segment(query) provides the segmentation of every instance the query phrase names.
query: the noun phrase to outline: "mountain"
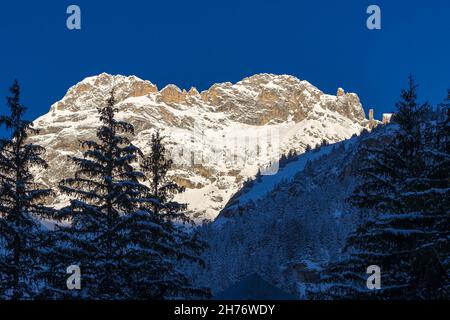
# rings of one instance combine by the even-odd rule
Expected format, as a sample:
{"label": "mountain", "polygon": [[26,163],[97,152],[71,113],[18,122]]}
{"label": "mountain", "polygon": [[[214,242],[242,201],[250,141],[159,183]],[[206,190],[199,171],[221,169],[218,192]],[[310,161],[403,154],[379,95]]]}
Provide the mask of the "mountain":
{"label": "mountain", "polygon": [[60,180],[71,175],[75,169],[66,156],[80,154],[79,140],[94,138],[95,130],[99,124],[96,108],[103,105],[113,87],[117,100],[117,117],[133,124],[137,132],[131,141],[144,151],[148,151],[150,136],[157,128],[162,131],[175,166],[170,173],[178,183],[186,187],[186,191],[175,199],[186,203],[194,218],[199,219],[214,219],[249,177],[254,177],[260,168],[270,168],[267,174],[277,173],[277,162],[281,154],[294,150],[299,153],[305,152],[307,145],[314,146],[326,140],[329,144],[344,140],[370,126],[358,97],[355,93],[345,93],[343,89],[338,89],[336,96],[326,94],[309,83],[287,75],[259,74],[244,79],[234,84],[226,82],[212,85],[208,90],[198,92],[194,87],[183,91],[174,85],[168,85],[160,90],[152,83],[132,76],[111,75],[105,73],[87,78],[69,89],[63,98],[52,105],[49,112],[33,122],[39,133],[29,138],[47,149],[46,158],[50,167],[45,171],[35,170],[37,181],[57,191],[57,195],[50,204],[58,207],[66,204],[68,199],[58,193],[57,187]]}
{"label": "mountain", "polygon": [[366,219],[368,212],[351,206],[346,201],[353,191],[358,182],[357,171],[363,168],[368,146],[380,146],[387,143],[391,140],[396,129],[396,125],[378,126],[370,133],[366,132],[347,140],[313,150],[302,154],[281,166],[278,175],[262,176],[244,186],[239,192],[235,194],[213,223],[203,226],[200,231],[210,246],[204,255],[207,262],[207,271],[194,271],[194,277],[199,284],[208,284],[214,292],[219,292],[241,279],[256,272],[276,286],[300,298],[305,298],[306,289],[320,287],[320,272],[327,263],[343,258],[342,248],[349,233],[355,230],[360,223]]}

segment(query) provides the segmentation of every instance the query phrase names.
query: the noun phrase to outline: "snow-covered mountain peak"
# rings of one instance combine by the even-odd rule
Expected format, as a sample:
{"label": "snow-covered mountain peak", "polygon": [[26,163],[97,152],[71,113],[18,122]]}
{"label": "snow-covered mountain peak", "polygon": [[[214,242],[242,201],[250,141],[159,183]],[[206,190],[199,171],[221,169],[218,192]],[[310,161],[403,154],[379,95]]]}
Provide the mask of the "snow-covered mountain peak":
{"label": "snow-covered mountain peak", "polygon": [[105,73],[99,75],[88,77],[71,87],[67,92],[63,99],[52,105],[51,110],[56,112],[60,110],[79,111],[85,111],[91,109],[95,109],[98,105],[103,100],[108,96],[110,91],[114,88],[117,102],[120,102],[130,97],[137,97],[146,95],[158,91],[157,87],[149,81],[143,80],[135,76],[112,75]]}
{"label": "snow-covered mountain peak", "polygon": [[[186,202],[191,210],[199,217],[214,218],[247,178],[254,176],[259,169],[275,163],[281,154],[293,150],[302,153],[308,145],[314,146],[322,141],[335,142],[349,138],[369,125],[357,95],[339,90],[337,96],[325,94],[309,82],[286,75],[258,74],[234,83],[226,82],[212,85],[209,89],[200,92],[192,87],[189,91],[170,84],[159,90],[152,82],[132,76],[112,75],[103,73],[97,76],[87,78],[70,88],[65,96],[53,105],[48,113],[35,120],[35,125],[41,133],[30,138],[47,148],[47,158],[51,168],[46,172],[36,172],[39,181],[56,189],[59,180],[73,173],[74,167],[67,161],[67,155],[79,154],[79,140],[95,139],[95,130],[99,124],[96,108],[105,104],[110,92],[114,87],[118,111],[117,117],[134,124],[136,133],[132,141],[146,153],[151,134],[158,128],[167,136],[166,142],[176,165],[171,175],[188,190],[177,199]],[[59,195],[54,202],[55,206],[63,204],[67,199]]]}
{"label": "snow-covered mountain peak", "polygon": [[[234,120],[252,125],[261,125],[286,121],[290,118],[297,122],[304,120],[313,110],[314,105],[319,104],[321,108],[337,112],[344,116],[361,121],[366,117],[357,95],[352,93],[333,96],[325,94],[320,90],[308,82],[289,75],[258,74],[246,78],[234,84],[228,82],[214,85],[202,93],[203,101],[214,106],[215,110],[229,113]],[[245,103],[245,110],[238,107]]]}

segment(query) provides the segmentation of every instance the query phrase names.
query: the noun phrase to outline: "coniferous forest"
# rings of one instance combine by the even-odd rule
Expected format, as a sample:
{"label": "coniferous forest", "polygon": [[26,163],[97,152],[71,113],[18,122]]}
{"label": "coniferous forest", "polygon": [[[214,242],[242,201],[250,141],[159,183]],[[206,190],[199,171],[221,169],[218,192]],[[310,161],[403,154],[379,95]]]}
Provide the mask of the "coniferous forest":
{"label": "coniferous forest", "polygon": [[[173,164],[166,150],[165,136],[156,129],[148,142],[150,152],[145,154],[129,140],[136,133],[132,124],[116,119],[117,110],[114,89],[104,103],[96,106],[100,123],[94,140],[79,141],[80,156],[70,156],[70,161],[76,168],[76,172],[60,181],[58,190],[47,189],[35,181],[32,169],[38,167],[45,170],[48,165],[44,159],[45,149],[38,144],[30,142],[28,136],[37,133],[31,121],[25,120],[27,108],[20,102],[21,88],[16,80],[11,86],[4,114],[0,115],[0,124],[6,132],[0,141],[0,300],[65,299],[127,300],[210,299],[213,294],[207,281],[212,263],[208,250],[213,230],[207,224],[197,227],[191,219],[187,206],[174,200],[174,196],[185,189],[167,175]],[[442,103],[436,106],[420,102],[415,81],[410,76],[407,88],[402,91],[391,125],[396,131],[387,142],[375,144],[366,144],[359,150],[361,167],[357,170],[356,184],[345,204],[366,214],[343,242],[337,258],[329,260],[320,273],[320,283],[305,294],[308,299],[449,299],[450,292],[450,90]],[[308,215],[308,221],[299,217],[295,224],[290,224],[288,233],[267,234],[272,237],[283,236],[279,250],[290,250],[289,256],[295,257],[298,243],[312,238],[302,238],[305,224],[314,224],[314,215]],[[376,291],[367,290],[367,266],[382,266],[382,286]],[[47,205],[46,199],[54,197],[56,190],[69,199],[68,205],[58,208]],[[279,159],[282,169],[295,161],[302,155],[293,150]],[[243,190],[265,182],[259,171],[255,178],[244,183]],[[258,211],[255,202],[240,208],[242,214]],[[322,236],[335,246],[337,242],[331,239],[332,230],[324,227]],[[231,254],[222,257],[218,263],[225,268],[227,261],[239,258]],[[55,222],[51,228],[43,224],[43,219]],[[311,242],[308,255],[313,256],[315,242]],[[304,171],[313,170],[314,163],[307,163]],[[320,152],[308,146],[305,153]],[[260,267],[277,264],[273,259]],[[330,147],[325,143],[315,149]],[[219,243],[225,249],[227,243]],[[279,209],[276,214],[283,217]]]}

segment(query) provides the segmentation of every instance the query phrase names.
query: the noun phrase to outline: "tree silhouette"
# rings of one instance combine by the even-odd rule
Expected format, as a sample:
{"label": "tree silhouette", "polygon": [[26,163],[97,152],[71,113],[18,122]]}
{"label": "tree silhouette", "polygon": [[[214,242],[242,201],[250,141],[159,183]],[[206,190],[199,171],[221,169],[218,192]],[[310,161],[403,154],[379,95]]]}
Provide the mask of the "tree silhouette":
{"label": "tree silhouette", "polygon": [[29,135],[38,132],[32,127],[32,122],[22,119],[27,109],[20,101],[20,87],[16,79],[10,88],[11,96],[6,100],[11,114],[0,116],[0,125],[6,127],[11,137],[0,139],[0,242],[2,249],[0,257],[0,297],[8,299],[28,299],[35,298],[39,292],[39,283],[45,273],[46,257],[42,242],[45,237],[45,232],[38,218],[55,218],[55,211],[43,205],[43,200],[52,194],[52,190],[42,188],[34,182],[34,178],[31,171],[31,167],[46,168],[47,164],[41,155],[46,151],[43,147],[26,141]]}

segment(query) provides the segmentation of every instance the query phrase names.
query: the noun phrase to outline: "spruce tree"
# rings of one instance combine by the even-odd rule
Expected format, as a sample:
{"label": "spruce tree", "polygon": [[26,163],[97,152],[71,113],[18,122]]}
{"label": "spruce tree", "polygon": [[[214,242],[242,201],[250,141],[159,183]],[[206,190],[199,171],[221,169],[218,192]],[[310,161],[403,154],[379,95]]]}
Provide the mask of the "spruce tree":
{"label": "spruce tree", "polygon": [[189,222],[189,218],[185,215],[184,211],[187,209],[187,205],[171,201],[174,195],[182,192],[186,189],[168,178],[167,174],[173,163],[172,159],[167,158],[165,145],[163,141],[164,137],[160,135],[159,129],[152,135],[150,145],[150,152],[144,159],[142,163],[142,168],[150,184],[150,190],[152,195],[158,201],[153,204],[153,210],[156,214],[167,215],[171,215],[167,218],[176,219],[180,219]]}
{"label": "spruce tree", "polygon": [[[397,105],[398,112],[394,118],[399,128],[392,141],[384,146],[366,148],[363,160],[365,164],[360,171],[362,182],[355,190],[350,202],[359,207],[371,211],[370,217],[347,240],[346,249],[350,255],[342,261],[330,265],[324,279],[327,284],[326,296],[333,298],[428,299],[445,297],[445,289],[448,278],[442,259],[442,254],[447,255],[438,245],[439,239],[448,247],[448,176],[440,178],[435,165],[441,166],[443,159],[436,161],[440,156],[448,160],[448,154],[440,152],[438,157],[433,156],[437,152],[435,141],[436,131],[432,124],[424,124],[425,117],[428,113],[429,105],[417,103],[416,85],[410,77],[408,90],[402,90],[402,100]],[[381,267],[382,275],[382,286],[380,290],[370,291],[366,286],[367,275],[366,270],[369,265],[377,265]],[[445,230],[444,224],[447,228],[446,235],[439,230]]]}
{"label": "spruce tree", "polygon": [[[396,105],[396,111],[393,117],[393,121],[399,124],[404,133],[409,134],[416,132],[419,128],[421,123],[425,122],[426,116],[430,112],[430,107],[428,103],[419,104],[417,100],[417,91],[418,85],[416,84],[412,75],[408,76],[408,88],[402,90],[401,95],[401,99]],[[404,146],[407,147],[411,148],[411,146]]]}
{"label": "spruce tree", "polygon": [[193,224],[186,212],[187,206],[173,200],[175,195],[186,190],[168,177],[167,173],[173,164],[172,160],[168,159],[163,137],[158,130],[151,138],[150,152],[143,160],[142,167],[150,186],[147,198],[153,198],[157,201],[143,203],[142,209],[146,212],[153,212],[152,222],[160,227],[161,231],[153,237],[153,244],[155,251],[159,252],[161,258],[152,266],[152,273],[155,278],[154,292],[157,298],[204,298],[209,296],[209,289],[193,287],[190,280],[178,265],[182,262],[205,265],[200,256],[205,247],[205,243],[199,239],[197,232],[187,232],[184,227],[186,223]]}
{"label": "spruce tree", "polygon": [[98,108],[101,125],[97,131],[97,141],[82,141],[81,145],[84,150],[82,157],[71,157],[72,160],[78,168],[74,177],[63,180],[60,184],[61,191],[72,197],[69,207],[63,209],[61,217],[70,221],[70,227],[61,227],[57,230],[59,234],[58,241],[62,249],[69,247],[65,255],[69,261],[59,266],[59,272],[65,272],[63,265],[79,265],[82,273],[82,288],[77,297],[96,299],[126,299],[135,298],[136,281],[146,269],[140,269],[141,261],[151,264],[152,260],[141,254],[145,252],[145,248],[141,248],[134,228],[143,228],[138,223],[134,223],[135,217],[145,213],[138,211],[140,196],[146,188],[139,180],[144,177],[142,173],[134,169],[132,165],[136,160],[140,150],[130,143],[125,134],[133,134],[134,130],[132,125],[115,119],[116,112],[114,94],[113,90],[106,106]]}
{"label": "spruce tree", "polygon": [[20,86],[16,80],[10,88],[11,96],[6,100],[11,114],[0,116],[0,126],[5,126],[10,136],[0,139],[0,298],[5,299],[32,299],[37,297],[42,286],[42,277],[46,271],[47,259],[45,255],[45,248],[41,247],[46,233],[38,219],[43,218],[54,218],[55,211],[43,205],[43,200],[52,194],[51,189],[45,189],[35,183],[31,167],[46,168],[47,164],[42,157],[45,150],[42,146],[26,141],[29,135],[37,132],[33,127],[32,122],[22,119],[27,109],[20,101]]}

